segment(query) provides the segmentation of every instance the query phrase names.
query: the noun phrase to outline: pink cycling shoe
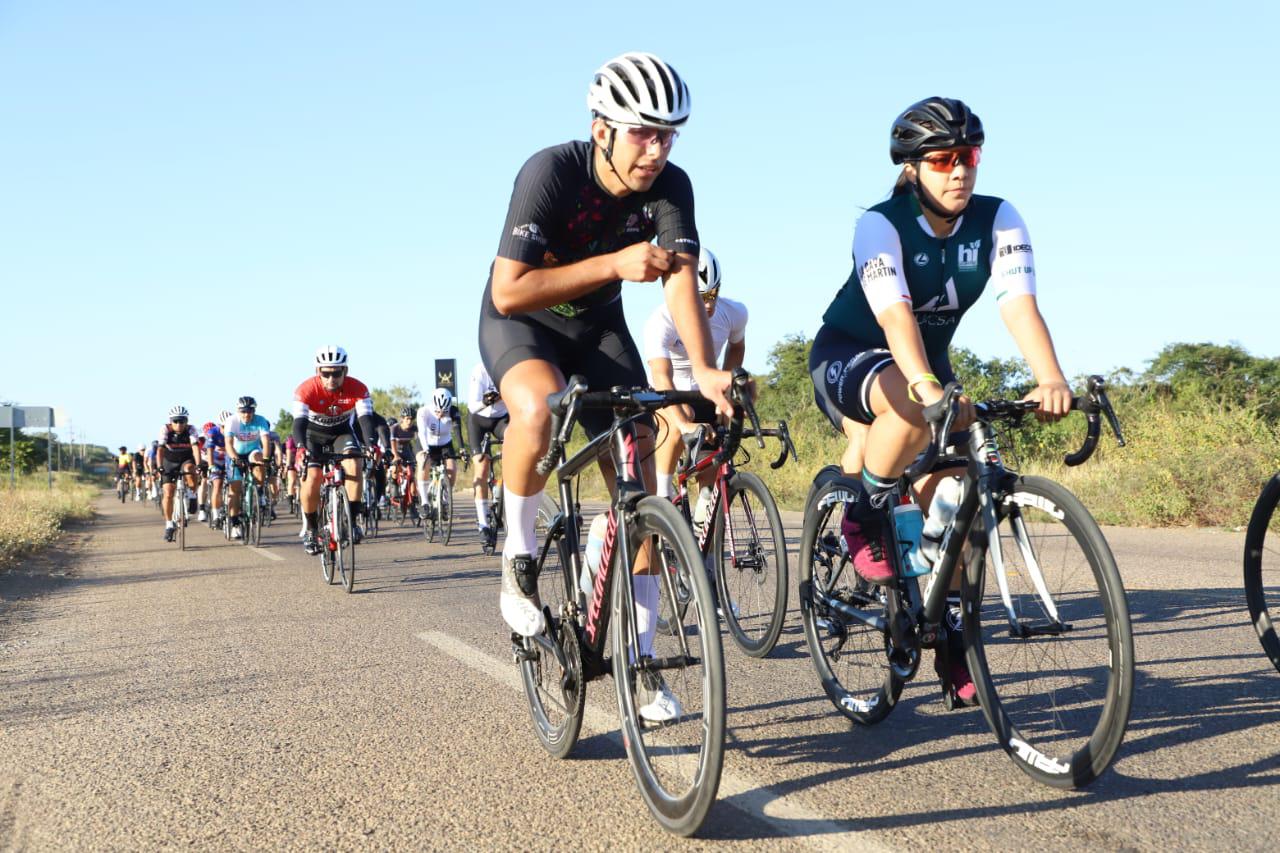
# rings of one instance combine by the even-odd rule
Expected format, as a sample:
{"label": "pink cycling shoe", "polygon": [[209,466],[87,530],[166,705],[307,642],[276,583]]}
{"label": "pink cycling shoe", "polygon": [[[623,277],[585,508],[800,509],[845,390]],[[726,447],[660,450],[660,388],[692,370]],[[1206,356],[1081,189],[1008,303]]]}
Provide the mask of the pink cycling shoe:
{"label": "pink cycling shoe", "polygon": [[849,552],[852,557],[855,571],[860,577],[872,584],[883,585],[890,583],[894,578],[893,568],[889,561],[887,545],[885,540],[886,526],[880,518],[875,515],[862,519],[851,519],[847,511],[841,525],[841,532]]}

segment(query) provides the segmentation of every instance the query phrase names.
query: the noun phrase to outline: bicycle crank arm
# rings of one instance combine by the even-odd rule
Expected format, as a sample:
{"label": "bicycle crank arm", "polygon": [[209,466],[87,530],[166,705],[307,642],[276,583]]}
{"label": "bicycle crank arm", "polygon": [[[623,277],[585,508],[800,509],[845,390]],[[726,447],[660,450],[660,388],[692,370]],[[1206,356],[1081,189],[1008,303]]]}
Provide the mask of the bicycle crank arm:
{"label": "bicycle crank arm", "polygon": [[859,622],[883,633],[887,632],[887,622],[883,616],[859,609],[835,598],[822,596],[822,603],[831,611],[838,614],[846,620]]}
{"label": "bicycle crank arm", "polygon": [[701,665],[702,660],[694,656],[686,655],[678,655],[659,658],[644,658],[638,663],[630,665],[631,671],[655,671]]}
{"label": "bicycle crank arm", "polygon": [[1071,623],[1055,622],[1046,622],[1035,624],[1025,620],[1020,620],[1017,624],[1010,627],[1010,636],[1017,639],[1025,639],[1036,636],[1059,636],[1070,632],[1074,629]]}

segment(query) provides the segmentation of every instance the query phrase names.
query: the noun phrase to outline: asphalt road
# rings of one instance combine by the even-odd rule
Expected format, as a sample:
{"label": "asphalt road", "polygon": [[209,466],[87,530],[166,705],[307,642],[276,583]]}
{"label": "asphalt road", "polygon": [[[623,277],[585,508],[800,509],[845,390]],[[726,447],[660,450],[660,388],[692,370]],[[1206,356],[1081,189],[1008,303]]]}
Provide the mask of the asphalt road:
{"label": "asphalt road", "polygon": [[978,709],[945,712],[931,678],[910,683],[888,721],[858,730],[833,711],[813,674],[794,608],[773,658],[747,659],[725,638],[730,728],[720,797],[698,839],[683,841],[662,833],[639,800],[616,728],[616,706],[608,679],[590,684],[584,736],[569,760],[550,759],[535,741],[497,607],[497,562],[482,556],[468,514],[451,546],[429,545],[417,530],[399,528],[360,548],[356,595],[323,584],[317,559],[303,555],[292,519],[269,528],[262,550],[231,544],[201,526],[190,528],[187,553],[161,541],[159,515],[148,506],[102,499],[97,520],[72,533],[59,550],[0,578],[0,848],[8,850],[129,849],[183,846],[224,849],[331,848],[585,848],[1065,849],[1274,849],[1280,815],[1280,682],[1248,624],[1240,583],[1241,533],[1107,529],[1129,592],[1138,665],[1137,688],[1126,742],[1110,772],[1085,791],[1063,792],[1034,784],[999,751]]}

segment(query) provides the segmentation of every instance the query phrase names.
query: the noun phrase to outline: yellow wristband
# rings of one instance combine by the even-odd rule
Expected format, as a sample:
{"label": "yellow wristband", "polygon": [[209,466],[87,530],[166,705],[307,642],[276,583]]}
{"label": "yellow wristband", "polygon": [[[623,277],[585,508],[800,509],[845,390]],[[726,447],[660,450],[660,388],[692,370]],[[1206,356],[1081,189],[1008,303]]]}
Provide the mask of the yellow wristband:
{"label": "yellow wristband", "polygon": [[931,382],[941,387],[942,383],[933,373],[925,373],[916,376],[908,382],[908,397],[912,402],[923,403],[922,399],[914,391],[914,386],[923,382]]}

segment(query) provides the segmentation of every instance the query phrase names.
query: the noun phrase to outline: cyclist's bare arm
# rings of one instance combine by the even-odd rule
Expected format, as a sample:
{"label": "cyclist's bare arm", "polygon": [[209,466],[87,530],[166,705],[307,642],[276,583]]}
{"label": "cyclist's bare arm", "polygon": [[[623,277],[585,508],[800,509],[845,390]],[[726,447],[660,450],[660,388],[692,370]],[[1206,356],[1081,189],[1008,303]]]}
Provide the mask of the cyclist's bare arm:
{"label": "cyclist's bare arm", "polygon": [[1039,387],[1031,391],[1024,399],[1040,402],[1042,416],[1055,420],[1064,416],[1071,410],[1072,393],[1058,361],[1051,337],[1034,295],[1025,294],[1007,299],[1000,307],[1002,319],[1030,367]]}
{"label": "cyclist's bare arm", "polygon": [[603,285],[620,279],[634,281],[654,281],[672,268],[675,254],[649,243],[637,243],[619,251],[556,267],[538,267],[503,257],[495,258],[492,281],[492,296],[496,309],[505,314],[526,313],[560,304],[587,295]]}

